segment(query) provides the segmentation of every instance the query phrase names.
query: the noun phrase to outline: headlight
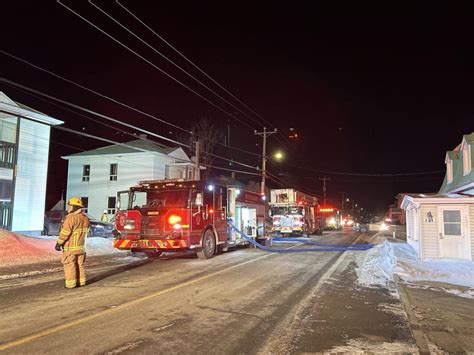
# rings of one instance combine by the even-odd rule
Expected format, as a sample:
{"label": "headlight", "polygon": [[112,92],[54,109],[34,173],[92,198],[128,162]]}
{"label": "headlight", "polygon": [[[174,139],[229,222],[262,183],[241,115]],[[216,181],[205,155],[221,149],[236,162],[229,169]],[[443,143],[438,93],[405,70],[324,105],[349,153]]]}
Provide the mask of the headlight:
{"label": "headlight", "polygon": [[381,230],[388,230],[388,226],[384,223],[382,223],[381,228]]}
{"label": "headlight", "polygon": [[335,218],[331,218],[329,222],[331,224],[336,224],[336,222]]}
{"label": "headlight", "polygon": [[126,219],[125,222],[124,229],[131,230],[135,229],[136,228],[135,219]]}

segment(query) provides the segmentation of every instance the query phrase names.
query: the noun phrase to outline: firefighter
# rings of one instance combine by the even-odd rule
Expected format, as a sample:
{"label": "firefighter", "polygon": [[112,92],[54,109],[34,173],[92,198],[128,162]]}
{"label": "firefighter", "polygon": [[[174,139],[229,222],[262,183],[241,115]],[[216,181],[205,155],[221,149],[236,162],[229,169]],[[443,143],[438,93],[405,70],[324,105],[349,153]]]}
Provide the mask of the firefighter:
{"label": "firefighter", "polygon": [[88,232],[90,223],[88,217],[81,211],[84,206],[80,197],[71,197],[68,202],[67,207],[67,215],[62,225],[56,245],[55,250],[62,251],[61,261],[64,267],[65,277],[65,287],[69,289],[79,286],[84,286],[86,283],[86,277],[84,265],[86,257],[85,242]]}
{"label": "firefighter", "polygon": [[108,211],[106,210],[104,210],[101,216],[101,220],[100,218],[101,222],[109,223],[107,222],[109,222],[108,219]]}

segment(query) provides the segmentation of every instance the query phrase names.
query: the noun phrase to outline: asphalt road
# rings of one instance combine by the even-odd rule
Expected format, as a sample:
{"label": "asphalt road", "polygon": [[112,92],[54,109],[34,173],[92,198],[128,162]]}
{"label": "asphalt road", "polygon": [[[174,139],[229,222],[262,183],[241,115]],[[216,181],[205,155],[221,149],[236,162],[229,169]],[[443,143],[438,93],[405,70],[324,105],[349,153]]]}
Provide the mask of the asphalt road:
{"label": "asphalt road", "polygon": [[[170,353],[254,353],[340,351],[362,350],[415,351],[414,343],[405,314],[394,290],[382,288],[364,288],[357,285],[355,273],[354,254],[364,251],[345,252],[267,253],[249,247],[224,253],[206,261],[199,260],[193,255],[172,256],[151,260],[142,260],[134,264],[122,264],[110,261],[89,267],[89,278],[91,282],[88,286],[71,290],[64,289],[61,272],[37,276],[34,282],[28,279],[4,282],[0,290],[0,351],[7,353]],[[317,238],[346,244],[355,241],[360,236],[348,231]],[[292,244],[283,244],[284,248],[296,247]]]}

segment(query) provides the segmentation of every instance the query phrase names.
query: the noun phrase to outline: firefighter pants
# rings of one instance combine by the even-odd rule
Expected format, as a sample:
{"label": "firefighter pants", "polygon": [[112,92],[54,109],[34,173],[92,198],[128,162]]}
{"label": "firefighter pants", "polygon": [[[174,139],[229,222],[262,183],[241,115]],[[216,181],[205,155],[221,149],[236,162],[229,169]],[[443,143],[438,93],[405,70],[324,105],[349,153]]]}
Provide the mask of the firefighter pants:
{"label": "firefighter pants", "polygon": [[86,276],[84,264],[86,258],[86,254],[72,254],[68,252],[63,251],[61,261],[64,267],[65,277],[65,288],[73,288],[77,286],[84,286],[86,283]]}

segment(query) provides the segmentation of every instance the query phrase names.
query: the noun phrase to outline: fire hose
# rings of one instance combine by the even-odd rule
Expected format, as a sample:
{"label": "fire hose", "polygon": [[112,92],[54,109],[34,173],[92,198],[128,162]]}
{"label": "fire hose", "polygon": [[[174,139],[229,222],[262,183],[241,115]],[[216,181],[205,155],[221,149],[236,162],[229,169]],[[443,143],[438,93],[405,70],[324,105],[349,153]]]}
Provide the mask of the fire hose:
{"label": "fire hose", "polygon": [[[359,251],[368,250],[374,246],[371,244],[364,244],[360,245],[350,244],[343,244],[339,245],[335,244],[324,244],[325,246],[320,246],[315,248],[293,249],[286,249],[270,248],[266,246],[261,244],[241,231],[230,222],[227,224],[240,235],[244,239],[256,247],[267,252],[287,253],[310,252],[345,251]],[[300,238],[304,243],[309,244],[315,244],[311,243],[306,243],[309,241],[304,239]],[[288,239],[292,241],[297,241],[298,238],[294,239],[286,238],[279,238],[282,239]]]}

